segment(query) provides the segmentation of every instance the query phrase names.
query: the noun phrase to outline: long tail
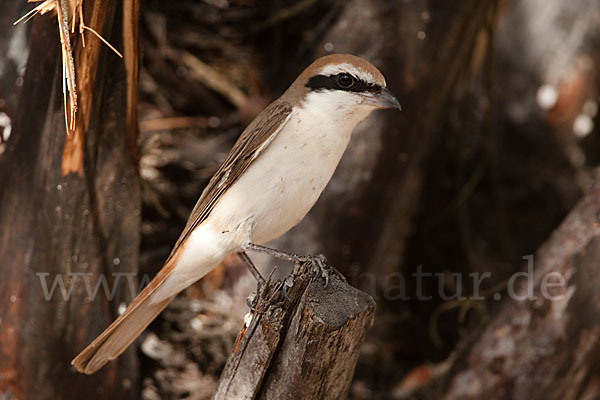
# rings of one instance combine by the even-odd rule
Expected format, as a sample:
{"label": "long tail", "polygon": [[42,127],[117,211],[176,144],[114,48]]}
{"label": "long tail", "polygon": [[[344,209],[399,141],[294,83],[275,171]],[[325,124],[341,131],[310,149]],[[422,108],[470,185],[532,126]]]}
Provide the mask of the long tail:
{"label": "long tail", "polygon": [[172,269],[167,264],[159,273],[114,322],[77,356],[70,363],[80,372],[87,374],[92,374],[103,366],[109,361],[118,357],[156,317],[169,303],[177,295],[177,292],[166,298],[157,298],[161,295],[156,291],[169,276]]}
{"label": "long tail", "polygon": [[[94,373],[109,361],[114,359],[120,355],[168,304],[178,293],[202,277],[220,263],[229,251],[235,247],[230,243],[222,241],[222,235],[213,233],[213,229],[210,225],[204,226],[200,225],[186,242],[176,247],[159,273],[116,320],[99,336],[70,362],[78,371],[88,374]],[[232,246],[229,250],[226,246]]]}

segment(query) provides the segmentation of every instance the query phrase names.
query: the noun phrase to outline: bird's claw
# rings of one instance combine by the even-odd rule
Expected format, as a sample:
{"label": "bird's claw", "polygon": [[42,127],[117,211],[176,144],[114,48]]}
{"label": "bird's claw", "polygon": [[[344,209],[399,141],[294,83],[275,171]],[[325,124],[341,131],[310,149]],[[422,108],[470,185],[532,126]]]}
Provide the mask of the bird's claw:
{"label": "bird's claw", "polygon": [[292,275],[290,275],[283,281],[282,288],[282,292],[284,297],[288,302],[290,299],[287,292],[288,292],[288,289],[292,287],[294,283],[294,280]]}
{"label": "bird's claw", "polygon": [[251,292],[247,298],[246,299],[246,303],[250,311],[250,312],[254,313],[256,310],[256,306],[255,308],[254,304],[257,298],[257,292]]}
{"label": "bird's claw", "polygon": [[311,263],[311,268],[313,269],[313,273],[315,277],[322,277],[324,280],[324,288],[327,288],[329,283],[330,272],[327,265],[327,261],[326,257],[322,254],[316,254],[318,255],[308,256],[307,261]]}
{"label": "bird's claw", "polygon": [[298,259],[294,263],[294,274],[288,276],[282,283],[282,292],[285,299],[289,301],[288,291],[294,284],[294,276],[299,273],[304,273],[308,267],[308,271],[314,279],[320,277],[324,279],[324,288],[328,288],[330,277],[330,272],[327,264],[327,260],[325,256],[321,254],[316,255],[304,256],[298,256]]}

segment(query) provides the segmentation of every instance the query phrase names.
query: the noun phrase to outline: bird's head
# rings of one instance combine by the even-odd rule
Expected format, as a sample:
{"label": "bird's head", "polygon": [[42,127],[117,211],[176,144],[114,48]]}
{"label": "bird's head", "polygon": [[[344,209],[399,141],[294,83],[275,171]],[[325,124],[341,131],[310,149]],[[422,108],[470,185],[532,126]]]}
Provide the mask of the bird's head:
{"label": "bird's head", "polygon": [[374,109],[400,108],[400,103],[387,87],[385,79],[379,70],[366,60],[349,54],[334,54],[319,58],[303,71],[289,90],[296,98],[300,106],[305,109],[309,108],[321,113],[325,113],[337,120],[344,118],[358,122],[363,119]]}

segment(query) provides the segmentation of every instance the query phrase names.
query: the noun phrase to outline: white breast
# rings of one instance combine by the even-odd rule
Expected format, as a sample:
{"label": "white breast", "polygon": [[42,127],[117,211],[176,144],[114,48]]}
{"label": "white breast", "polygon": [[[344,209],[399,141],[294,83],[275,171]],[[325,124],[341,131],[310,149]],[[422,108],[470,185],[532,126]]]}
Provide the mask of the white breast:
{"label": "white breast", "polygon": [[226,235],[232,235],[233,242],[242,245],[250,241],[258,244],[265,243],[282,235],[302,220],[315,203],[332,176],[347,146],[352,131],[358,122],[368,115],[369,111],[348,102],[347,93],[342,92],[339,98],[330,93],[327,97],[315,93],[312,99],[309,94],[303,107],[295,107],[289,120],[269,145],[230,189],[223,196],[211,213],[209,219]]}

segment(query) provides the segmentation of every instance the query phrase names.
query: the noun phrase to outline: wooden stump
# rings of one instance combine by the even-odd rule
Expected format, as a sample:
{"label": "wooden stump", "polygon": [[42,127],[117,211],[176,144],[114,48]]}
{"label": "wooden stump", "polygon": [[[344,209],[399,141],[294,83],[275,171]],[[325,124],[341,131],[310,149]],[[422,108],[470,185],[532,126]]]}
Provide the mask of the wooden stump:
{"label": "wooden stump", "polygon": [[[269,281],[262,290],[257,300],[256,309],[248,326],[242,330],[221,377],[214,399],[339,399],[346,398],[365,332],[372,324],[376,302],[368,295],[352,287],[333,273],[326,288],[322,279],[316,279],[302,266],[282,283]],[[288,285],[288,300],[283,296],[282,285]]]}

